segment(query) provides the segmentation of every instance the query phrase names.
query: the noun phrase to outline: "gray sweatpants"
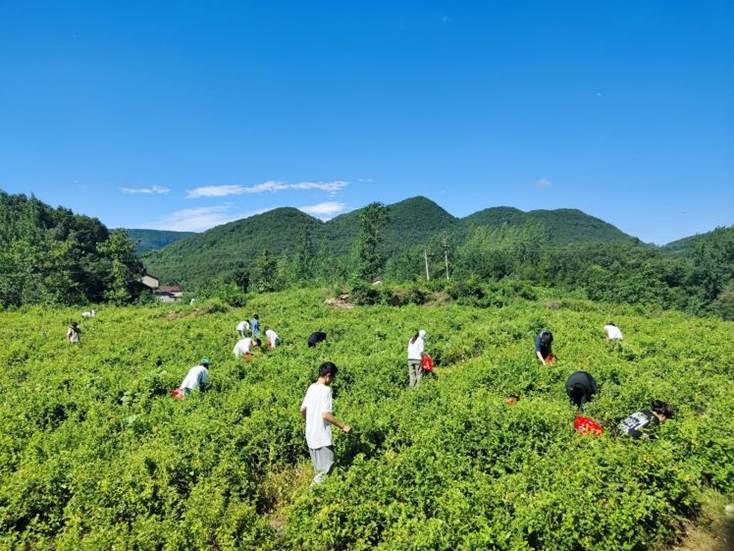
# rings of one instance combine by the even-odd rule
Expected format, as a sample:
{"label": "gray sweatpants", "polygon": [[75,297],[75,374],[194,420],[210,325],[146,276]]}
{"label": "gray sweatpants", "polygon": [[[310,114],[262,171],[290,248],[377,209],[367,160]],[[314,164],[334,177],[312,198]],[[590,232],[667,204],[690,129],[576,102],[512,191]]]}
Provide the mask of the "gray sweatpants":
{"label": "gray sweatpants", "polygon": [[419,385],[421,380],[422,375],[422,371],[421,364],[420,360],[408,360],[409,383],[409,387],[415,387]]}
{"label": "gray sweatpants", "polygon": [[334,465],[335,457],[333,446],[326,446],[316,449],[309,448],[311,458],[313,467],[316,474],[312,482],[319,484],[322,480],[323,476],[329,473]]}

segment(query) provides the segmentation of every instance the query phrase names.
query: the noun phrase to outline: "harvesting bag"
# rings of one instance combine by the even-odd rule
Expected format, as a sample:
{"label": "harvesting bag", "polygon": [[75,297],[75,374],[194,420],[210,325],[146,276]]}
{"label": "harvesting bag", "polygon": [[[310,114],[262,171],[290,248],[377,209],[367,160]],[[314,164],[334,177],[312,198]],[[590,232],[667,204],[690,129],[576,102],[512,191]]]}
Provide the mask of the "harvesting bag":
{"label": "harvesting bag", "polygon": [[427,354],[422,357],[421,362],[421,367],[423,371],[428,372],[432,372],[433,368],[433,361],[431,357]]}
{"label": "harvesting bag", "polygon": [[579,415],[577,415],[574,424],[574,428],[577,433],[584,434],[592,434],[596,436],[600,436],[604,431],[602,427],[590,418]]}
{"label": "harvesting bag", "polygon": [[182,400],[185,398],[185,394],[181,388],[176,388],[171,392],[171,396],[176,399],[178,400]]}

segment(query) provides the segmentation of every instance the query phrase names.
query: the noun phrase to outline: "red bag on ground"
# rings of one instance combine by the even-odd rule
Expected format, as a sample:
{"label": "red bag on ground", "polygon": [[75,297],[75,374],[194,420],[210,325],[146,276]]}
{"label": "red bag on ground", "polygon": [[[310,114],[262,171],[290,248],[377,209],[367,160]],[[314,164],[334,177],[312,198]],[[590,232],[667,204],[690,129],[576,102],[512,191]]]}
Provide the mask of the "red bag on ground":
{"label": "red bag on ground", "polygon": [[180,388],[176,388],[171,392],[171,396],[177,400],[181,400],[185,399],[185,395],[182,389]]}
{"label": "red bag on ground", "polygon": [[555,355],[551,354],[549,356],[545,358],[545,362],[546,360],[547,364],[551,364],[555,362],[556,360],[557,359]]}
{"label": "red bag on ground", "polygon": [[422,357],[421,362],[421,367],[423,371],[428,372],[432,372],[433,368],[433,361],[431,357],[427,354],[426,354]]}
{"label": "red bag on ground", "polygon": [[575,431],[581,434],[592,434],[596,436],[600,436],[604,431],[602,427],[590,418],[579,415],[577,415],[575,419],[574,426]]}

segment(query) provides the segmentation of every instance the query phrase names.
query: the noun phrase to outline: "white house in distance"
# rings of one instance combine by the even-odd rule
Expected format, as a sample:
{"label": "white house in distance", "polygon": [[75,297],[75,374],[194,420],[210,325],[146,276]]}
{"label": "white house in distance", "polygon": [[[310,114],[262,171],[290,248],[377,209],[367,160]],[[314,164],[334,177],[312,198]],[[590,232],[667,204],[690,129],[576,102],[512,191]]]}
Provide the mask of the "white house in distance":
{"label": "white house in distance", "polygon": [[139,280],[142,285],[154,291],[159,288],[160,283],[158,279],[151,275],[146,273]]}

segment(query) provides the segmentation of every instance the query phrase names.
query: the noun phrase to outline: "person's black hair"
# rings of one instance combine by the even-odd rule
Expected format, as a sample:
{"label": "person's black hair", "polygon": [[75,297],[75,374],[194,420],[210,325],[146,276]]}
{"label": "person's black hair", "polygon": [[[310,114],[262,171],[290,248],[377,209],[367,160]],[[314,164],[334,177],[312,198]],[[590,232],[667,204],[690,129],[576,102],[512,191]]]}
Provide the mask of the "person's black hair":
{"label": "person's black hair", "polygon": [[337,366],[332,362],[327,361],[321,364],[319,368],[319,376],[324,377],[328,375],[335,377],[338,371]]}
{"label": "person's black hair", "polygon": [[419,330],[418,332],[416,332],[410,340],[410,343],[413,344],[419,336],[420,332]]}
{"label": "person's black hair", "polygon": [[663,402],[659,400],[653,400],[651,405],[652,407],[652,411],[669,419],[673,417],[674,411],[671,405],[667,403]]}
{"label": "person's black hair", "polygon": [[552,334],[547,330],[543,330],[540,335],[540,337],[541,343],[545,344],[549,344],[552,338]]}
{"label": "person's black hair", "polygon": [[258,347],[262,346],[262,343],[260,338],[256,338],[255,337],[254,342]]}
{"label": "person's black hair", "polygon": [[259,318],[258,314],[254,314],[253,317],[255,319],[259,320]]}

